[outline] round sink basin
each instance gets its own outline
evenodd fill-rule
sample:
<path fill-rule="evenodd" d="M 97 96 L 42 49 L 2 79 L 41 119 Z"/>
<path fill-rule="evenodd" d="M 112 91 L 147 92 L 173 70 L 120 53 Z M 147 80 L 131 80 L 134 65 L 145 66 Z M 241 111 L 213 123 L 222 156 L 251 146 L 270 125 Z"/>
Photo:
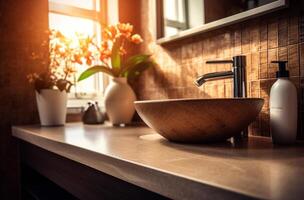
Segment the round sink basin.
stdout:
<path fill-rule="evenodd" d="M 164 137 L 171 141 L 189 143 L 214 142 L 223 141 L 238 134 L 248 126 L 258 115 L 264 103 L 264 100 L 260 98 L 223 98 L 219 99 L 179 99 L 157 100 L 135 101 L 135 107 L 138 113 L 145 123 Z"/>

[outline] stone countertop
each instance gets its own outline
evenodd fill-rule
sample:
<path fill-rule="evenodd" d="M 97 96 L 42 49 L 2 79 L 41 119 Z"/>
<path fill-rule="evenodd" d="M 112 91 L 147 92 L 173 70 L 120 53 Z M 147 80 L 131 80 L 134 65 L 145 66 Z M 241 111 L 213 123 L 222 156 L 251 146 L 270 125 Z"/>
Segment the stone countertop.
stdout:
<path fill-rule="evenodd" d="M 218 144 L 210 144 L 190 145 L 171 143 L 147 127 L 112 127 L 108 125 L 84 125 L 80 123 L 71 123 L 61 127 L 21 126 L 13 127 L 13 136 L 47 150 L 128 182 L 173 199 L 234 199 L 251 198 L 274 199 L 300 199 L 304 194 L 304 146 L 302 142 L 292 147 L 274 147 L 269 138 L 257 137 L 251 137 L 241 144 L 236 145 L 229 142 Z"/>

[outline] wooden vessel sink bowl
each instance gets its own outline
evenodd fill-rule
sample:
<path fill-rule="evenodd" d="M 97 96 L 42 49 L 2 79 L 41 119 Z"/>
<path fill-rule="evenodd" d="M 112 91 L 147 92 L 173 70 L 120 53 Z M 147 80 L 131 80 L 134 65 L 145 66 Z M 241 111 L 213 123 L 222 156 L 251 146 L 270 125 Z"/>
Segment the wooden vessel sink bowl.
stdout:
<path fill-rule="evenodd" d="M 264 103 L 264 100 L 260 98 L 225 98 L 221 99 L 182 99 L 160 100 L 135 101 L 135 107 L 138 113 L 145 123 L 164 137 L 171 141 L 177 142 L 190 143 L 215 142 L 227 140 L 229 138 L 238 134 L 248 126 L 258 115 Z"/>

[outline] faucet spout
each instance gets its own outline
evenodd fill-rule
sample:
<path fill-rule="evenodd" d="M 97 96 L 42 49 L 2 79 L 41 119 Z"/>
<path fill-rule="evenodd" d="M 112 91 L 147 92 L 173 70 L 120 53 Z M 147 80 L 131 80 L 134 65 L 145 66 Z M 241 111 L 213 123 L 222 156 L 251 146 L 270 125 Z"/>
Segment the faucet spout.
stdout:
<path fill-rule="evenodd" d="M 198 86 L 198 87 L 203 85 L 205 82 L 213 80 L 217 80 L 221 79 L 232 78 L 234 77 L 234 72 L 232 71 L 226 71 L 222 72 L 217 72 L 205 74 L 201 76 L 200 76 L 196 79 L 194 83 Z"/>

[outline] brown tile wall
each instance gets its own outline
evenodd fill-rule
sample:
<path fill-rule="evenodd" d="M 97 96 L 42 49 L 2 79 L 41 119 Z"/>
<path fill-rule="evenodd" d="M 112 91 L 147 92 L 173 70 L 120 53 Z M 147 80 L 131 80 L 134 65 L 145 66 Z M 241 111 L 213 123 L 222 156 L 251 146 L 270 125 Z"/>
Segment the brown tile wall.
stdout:
<path fill-rule="evenodd" d="M 33 89 L 29 85 L 26 79 L 26 75 L 31 72 L 43 70 L 42 66 L 32 61 L 30 58 L 33 51 L 48 51 L 47 47 L 41 47 L 41 42 L 47 39 L 45 32 L 48 28 L 48 0 L 33 0 L 29 1 L 19 0 L 10 1 L 0 0 L 0 92 L 0 182 L 0 199 L 16 199 L 20 198 L 18 145 L 11 135 L 11 126 L 18 124 L 26 124 L 38 122 L 38 116 L 35 102 Z"/>
<path fill-rule="evenodd" d="M 235 55 L 246 55 L 247 59 L 247 95 L 250 97 L 260 97 L 265 99 L 265 104 L 258 118 L 250 127 L 250 133 L 254 135 L 270 136 L 269 123 L 269 95 L 271 86 L 275 80 L 276 65 L 269 63 L 273 60 L 288 60 L 288 68 L 291 75 L 291 79 L 297 87 L 299 92 L 299 114 L 303 116 L 304 59 L 304 17 L 297 8 L 292 8 L 297 6 L 291 5 L 291 8 L 265 15 L 261 17 L 230 26 L 164 45 L 157 45 L 154 38 L 154 29 L 153 8 L 150 1 L 145 0 L 141 2 L 141 12 L 140 10 L 142 32 L 145 42 L 142 47 L 142 51 L 152 53 L 157 61 L 158 66 L 143 74 L 134 85 L 137 95 L 139 99 L 195 98 L 201 98 L 232 97 L 232 84 L 231 80 L 220 80 L 206 83 L 202 87 L 198 88 L 193 84 L 194 79 L 199 75 L 206 73 L 225 70 L 231 70 L 229 65 L 216 66 L 204 64 L 207 60 L 216 59 L 229 59 Z M 303 137 L 303 125 L 299 129 L 299 137 Z M 304 123 L 299 121 L 299 125 Z"/>

